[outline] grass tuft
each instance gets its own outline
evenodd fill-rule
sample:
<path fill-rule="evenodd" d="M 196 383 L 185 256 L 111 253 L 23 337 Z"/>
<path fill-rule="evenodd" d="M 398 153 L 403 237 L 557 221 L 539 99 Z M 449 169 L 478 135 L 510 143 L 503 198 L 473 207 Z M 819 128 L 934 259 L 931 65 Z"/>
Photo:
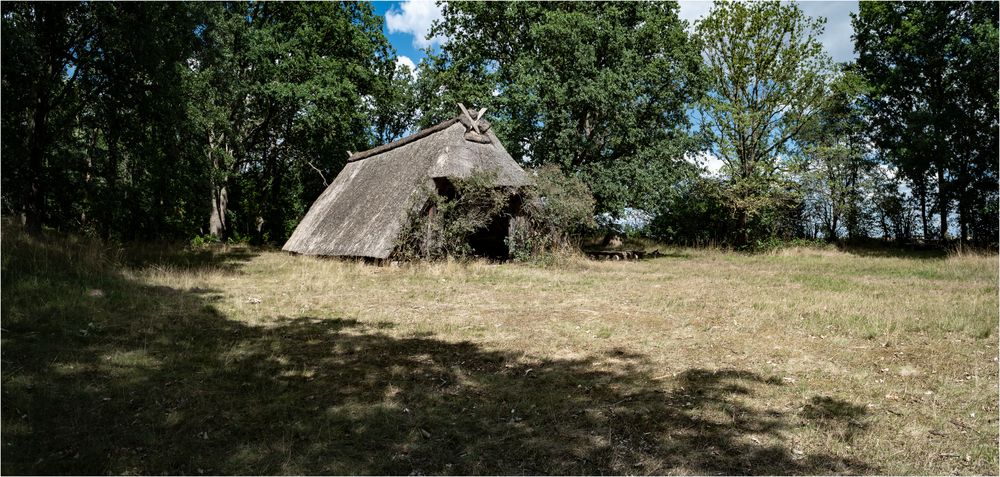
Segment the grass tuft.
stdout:
<path fill-rule="evenodd" d="M 309 258 L 247 247 L 121 247 L 73 237 L 30 238 L 7 224 L 2 235 L 2 472 L 6 474 L 441 474 L 988 474 L 997 470 L 997 255 L 961 254 L 933 257 L 815 248 L 751 255 L 704 249 L 661 249 L 666 257 L 638 262 L 599 262 L 572 255 L 549 263 L 501 264 L 479 261 L 378 267 L 356 261 Z"/>

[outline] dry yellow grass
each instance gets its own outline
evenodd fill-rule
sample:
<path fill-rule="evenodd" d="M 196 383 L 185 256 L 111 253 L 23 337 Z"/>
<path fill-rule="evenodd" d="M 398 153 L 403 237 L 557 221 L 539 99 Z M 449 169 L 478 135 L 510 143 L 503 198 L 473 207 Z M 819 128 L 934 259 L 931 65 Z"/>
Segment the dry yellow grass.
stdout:
<path fill-rule="evenodd" d="M 265 253 L 255 257 L 234 273 L 210 271 L 146 270 L 135 273 L 138 280 L 179 289 L 205 288 L 219 291 L 218 309 L 228 318 L 267 328 L 296 318 L 357 320 L 361 328 L 398 338 L 429 337 L 451 343 L 470 342 L 485 350 L 516 354 L 526 364 L 581 359 L 598 371 L 612 371 L 623 362 L 616 353 L 641 366 L 649 387 L 677 394 L 676 377 L 692 371 L 742 373 L 779 380 L 781 386 L 758 384 L 739 400 L 761 412 L 776 410 L 791 421 L 780 433 L 738 436 L 748 444 L 788 449 L 792 456 L 829 455 L 868 465 L 849 469 L 895 474 L 988 473 L 997 471 L 997 257 L 972 255 L 938 259 L 867 257 L 836 251 L 792 249 L 769 255 L 750 256 L 698 250 L 675 250 L 665 258 L 640 262 L 599 262 L 572 258 L 552 267 L 478 262 L 379 267 L 353 262 Z M 844 416 L 810 419 L 808 411 L 828 398 L 853 411 Z M 646 470 L 699 472 L 706 468 L 652 466 Z"/>
<path fill-rule="evenodd" d="M 64 265 L 56 251 L 9 243 L 4 239 L 4 472 L 191 473 L 606 473 L 629 474 L 717 473 L 988 474 L 998 472 L 997 256 L 966 255 L 940 259 L 867 256 L 827 250 L 798 249 L 754 256 L 702 250 L 673 249 L 663 258 L 639 262 L 598 262 L 573 257 L 548 266 L 471 262 L 386 267 L 244 249 L 217 249 L 94 273 Z"/>

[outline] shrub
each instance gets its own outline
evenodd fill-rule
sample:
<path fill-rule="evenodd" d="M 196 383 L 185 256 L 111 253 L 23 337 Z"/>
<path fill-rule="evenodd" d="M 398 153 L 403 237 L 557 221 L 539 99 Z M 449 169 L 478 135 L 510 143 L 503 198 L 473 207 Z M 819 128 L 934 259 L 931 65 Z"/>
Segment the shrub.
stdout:
<path fill-rule="evenodd" d="M 733 225 L 733 219 L 724 202 L 724 185 L 719 179 L 700 177 L 695 175 L 677 183 L 675 192 L 658 212 L 651 222 L 647 231 L 651 238 L 668 243 L 701 246 L 728 242 L 728 235 Z"/>
<path fill-rule="evenodd" d="M 768 237 L 770 238 L 759 239 L 741 249 L 742 251 L 750 253 L 772 253 L 784 249 L 797 248 L 828 249 L 832 246 L 830 243 L 822 239 L 795 238 L 789 239 L 783 239 L 776 237 Z"/>
<path fill-rule="evenodd" d="M 208 234 L 203 235 L 197 235 L 190 240 L 190 247 L 194 249 L 204 248 L 210 245 L 221 243 L 221 239 L 214 235 Z"/>
<path fill-rule="evenodd" d="M 437 260 L 445 258 L 463 258 L 473 254 L 470 238 L 504 216 L 510 220 L 509 234 L 504 240 L 510 258 L 521 261 L 544 259 L 554 252 L 579 245 L 582 235 L 594 229 L 594 200 L 589 189 L 580 179 L 566 175 L 557 166 L 551 165 L 531 171 L 534 183 L 517 191 L 507 188 L 496 188 L 496 172 L 476 171 L 469 178 L 453 181 L 454 191 L 443 195 L 436 189 L 427 191 L 428 200 L 426 205 L 412 213 L 396 244 L 394 258 L 405 260 Z"/>
<path fill-rule="evenodd" d="M 428 190 L 429 199 L 425 206 L 412 212 L 405 228 L 397 240 L 394 257 L 405 260 L 436 260 L 448 257 L 461 258 L 469 256 L 472 252 L 469 239 L 473 234 L 487 227 L 507 209 L 514 192 L 508 188 L 496 188 L 496 171 L 476 171 L 468 178 L 453 181 L 454 193 L 452 197 L 442 195 L 436 190 Z"/>
<path fill-rule="evenodd" d="M 579 178 L 565 174 L 555 165 L 547 165 L 533 171 L 534 184 L 525 189 L 520 214 L 514 218 L 507 244 L 512 258 L 522 261 L 536 259 L 560 250 L 578 246 L 581 237 L 596 227 L 594 216 L 594 199 L 587 185 Z"/>

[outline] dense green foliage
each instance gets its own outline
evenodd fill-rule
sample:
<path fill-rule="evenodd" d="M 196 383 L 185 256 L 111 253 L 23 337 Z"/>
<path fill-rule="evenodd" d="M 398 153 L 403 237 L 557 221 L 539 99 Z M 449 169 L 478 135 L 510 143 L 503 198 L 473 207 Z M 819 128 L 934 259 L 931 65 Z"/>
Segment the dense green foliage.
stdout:
<path fill-rule="evenodd" d="M 696 36 L 705 57 L 708 90 L 700 102 L 699 113 L 702 128 L 711 141 L 713 154 L 722 161 L 729 180 L 724 189 L 723 200 L 736 220 L 738 242 L 746 243 L 751 235 L 759 236 L 780 226 L 782 211 L 795 207 L 797 199 L 788 173 L 791 144 L 802 129 L 817 119 L 817 107 L 824 101 L 824 81 L 827 77 L 830 61 L 818 39 L 824 20 L 808 18 L 795 4 L 781 4 L 776 2 L 738 3 L 724 2 L 713 8 L 708 16 L 696 24 Z"/>
<path fill-rule="evenodd" d="M 452 39 L 421 68 L 419 92 L 427 114 L 424 120 L 429 124 L 451 114 L 456 102 L 465 99 L 493 110 L 495 130 L 514 158 L 534 165 L 555 164 L 582 179 L 595 194 L 597 211 L 620 217 L 626 207 L 656 209 L 669 197 L 672 183 L 689 165 L 681 161 L 683 154 L 693 149 L 694 143 L 687 131 L 687 106 L 698 95 L 700 57 L 677 15 L 678 6 L 672 2 L 496 2 L 450 2 L 442 8 L 444 18 L 433 30 Z"/>
<path fill-rule="evenodd" d="M 44 225 L 68 229 L 92 229 L 107 237 L 188 237 L 198 234 L 282 241 L 308 206 L 345 163 L 348 150 L 361 150 L 403 131 L 381 116 L 393 105 L 394 58 L 370 5 L 351 3 L 254 3 L 5 3 L 3 7 L 4 213 L 21 214 L 31 230 Z"/>
<path fill-rule="evenodd" d="M 447 190 L 436 190 L 428 186 L 426 204 L 412 210 L 404 229 L 397 239 L 393 257 L 405 260 L 421 259 L 432 260 L 467 257 L 474 252 L 470 239 L 474 234 L 485 231 L 496 221 L 510 215 L 510 205 L 515 191 L 495 187 L 496 171 L 476 171 L 467 178 L 447 182 Z"/>
<path fill-rule="evenodd" d="M 983 241 L 995 241 L 997 236 L 998 72 L 998 5 L 994 2 L 873 2 L 861 4 L 860 12 L 853 19 L 858 70 L 873 87 L 867 101 L 867 115 L 873 127 L 870 139 L 904 178 L 918 200 L 923 237 L 947 237 L 952 204 L 956 203 L 961 236 Z M 936 209 L 939 226 L 935 232 L 930 224 L 929 208 Z"/>
<path fill-rule="evenodd" d="M 796 238 L 925 240 L 952 239 L 995 245 L 998 231 L 998 172 L 997 3 L 864 3 L 854 18 L 856 64 L 832 65 L 819 40 L 824 19 L 807 17 L 793 2 L 716 3 L 709 15 L 688 30 L 674 2 L 447 3 L 430 33 L 447 39 L 412 71 L 398 63 L 371 5 L 360 3 L 6 3 L 2 6 L 2 215 L 18 217 L 31 232 L 51 227 L 118 239 L 241 240 L 281 244 L 312 202 L 341 170 L 349 153 L 387 142 L 454 115 L 457 102 L 488 110 L 496 132 L 511 155 L 526 166 L 553 165 L 591 194 L 596 215 L 587 219 L 575 212 L 555 220 L 634 230 L 671 242 L 746 246 Z M 722 169 L 710 174 L 694 159 L 719 161 Z M 631 223 L 629 217 L 649 217 L 648 223 Z M 576 228 L 560 221 L 559 231 Z"/>
<path fill-rule="evenodd" d="M 335 4 L 311 3 L 256 3 L 219 6 L 210 13 L 203 36 L 212 46 L 196 59 L 192 70 L 201 85 L 205 85 L 199 106 L 201 130 L 207 141 L 206 153 L 211 157 L 213 218 L 209 232 L 223 237 L 236 233 L 281 239 L 287 235 L 305 209 L 346 162 L 347 150 L 365 149 L 373 143 L 369 130 L 372 120 L 362 98 L 386 90 L 395 69 L 378 20 L 367 5 L 351 3 Z M 233 220 L 228 219 L 225 202 L 232 200 Z"/>
<path fill-rule="evenodd" d="M 858 62 L 833 68 L 817 40 L 823 21 L 805 17 L 795 4 L 719 2 L 695 30 L 705 58 L 706 93 L 699 102 L 698 120 L 709 142 L 709 153 L 724 164 L 717 176 L 684 179 L 675 184 L 682 199 L 654 217 L 649 232 L 661 238 L 686 243 L 730 243 L 755 248 L 774 239 L 817 238 L 832 240 L 877 237 L 901 241 L 957 238 L 983 245 L 997 243 L 997 5 L 993 3 L 947 2 L 864 3 L 854 21 Z M 929 227 L 936 209 L 939 228 Z M 957 216 L 958 227 L 947 226 Z"/>
<path fill-rule="evenodd" d="M 524 190 L 521 207 L 507 240 L 510 256 L 518 260 L 532 260 L 575 247 L 584 234 L 593 231 L 597 224 L 594 219 L 595 206 L 593 196 L 586 184 L 580 178 L 565 174 L 557 165 L 549 164 L 532 171 L 533 184 Z"/>
<path fill-rule="evenodd" d="M 869 197 L 877 196 L 881 177 L 875 160 L 866 150 L 866 120 L 863 115 L 862 101 L 867 91 L 867 85 L 854 71 L 845 68 L 833 77 L 824 93 L 826 99 L 817 110 L 817 120 L 800 134 L 799 141 L 802 146 L 800 169 L 807 207 L 825 236 L 835 241 L 844 229 L 848 238 L 861 238 L 875 226 L 872 215 L 875 211 L 873 204 L 867 203 Z"/>
<path fill-rule="evenodd" d="M 647 232 L 652 236 L 670 243 L 699 246 L 718 245 L 728 243 L 733 225 L 733 219 L 724 199 L 725 181 L 719 178 L 694 176 L 676 185 L 677 197 L 674 206 L 655 216 L 649 225 Z"/>

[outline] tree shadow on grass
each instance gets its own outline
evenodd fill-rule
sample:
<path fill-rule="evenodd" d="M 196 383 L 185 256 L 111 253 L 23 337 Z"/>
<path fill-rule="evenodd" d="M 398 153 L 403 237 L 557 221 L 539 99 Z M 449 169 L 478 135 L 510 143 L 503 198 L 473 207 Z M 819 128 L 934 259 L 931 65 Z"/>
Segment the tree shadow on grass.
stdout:
<path fill-rule="evenodd" d="M 846 442 L 850 442 L 858 434 L 868 429 L 868 423 L 866 419 L 866 409 L 862 406 L 855 405 L 846 401 L 826 396 L 814 396 L 802 408 L 800 414 L 802 418 L 826 429 L 828 434 L 833 435 Z"/>
<path fill-rule="evenodd" d="M 876 241 L 837 244 L 837 248 L 841 251 L 856 256 L 870 258 L 898 258 L 907 259 L 940 260 L 947 258 L 948 253 L 945 248 L 938 246 L 926 246 L 907 244 L 895 244 Z"/>
<path fill-rule="evenodd" d="M 793 412 L 769 408 L 753 399 L 758 390 L 783 384 L 741 369 L 714 371 L 691 369 L 668 379 L 670 386 L 650 374 L 646 357 L 626 350 L 579 359 L 535 359 L 514 351 L 490 350 L 471 342 L 450 342 L 429 336 L 393 337 L 391 324 L 339 318 L 303 317 L 277 319 L 273 327 L 253 327 L 225 318 L 206 299 L 212 290 L 188 291 L 143 285 L 106 271 L 107 297 L 81 297 L 74 277 L 50 282 L 65 294 L 46 303 L 13 294 L 34 275 L 11 268 L 26 264 L 5 260 L 3 299 L 3 473 L 146 474 L 640 474 L 690 473 L 759 474 L 869 473 L 878 471 L 862 462 L 827 454 L 795 454 L 783 436 L 799 419 Z M 819 425 L 835 426 L 845 414 L 855 420 L 863 409 L 820 400 L 813 403 Z"/>
<path fill-rule="evenodd" d="M 220 270 L 232 272 L 237 272 L 241 267 L 259 254 L 258 248 L 249 246 L 241 245 L 209 244 L 204 246 L 191 248 L 181 245 L 169 243 L 158 244 L 142 243 L 135 243 L 124 246 L 123 262 L 128 266 L 137 268 L 154 267 L 167 267 L 177 269 L 194 271 L 201 270 Z"/>

